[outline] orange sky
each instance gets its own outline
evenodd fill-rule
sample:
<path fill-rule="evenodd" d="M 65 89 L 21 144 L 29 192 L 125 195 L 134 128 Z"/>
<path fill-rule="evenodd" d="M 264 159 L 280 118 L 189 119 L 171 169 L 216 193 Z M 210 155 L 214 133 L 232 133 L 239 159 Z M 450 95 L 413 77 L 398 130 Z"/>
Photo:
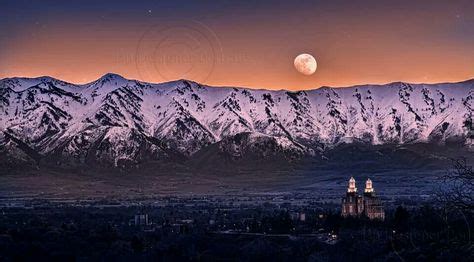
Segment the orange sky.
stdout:
<path fill-rule="evenodd" d="M 186 78 L 211 85 L 240 86 L 275 89 L 309 89 L 325 85 L 332 86 L 343 86 L 368 83 L 384 83 L 396 81 L 419 82 L 451 82 L 474 78 L 474 5 L 467 0 L 446 4 L 433 2 L 431 6 L 421 8 L 417 5 L 407 11 L 407 7 L 372 5 L 357 9 L 350 4 L 315 6 L 299 9 L 297 5 L 277 7 L 267 10 L 257 7 L 240 6 L 223 13 L 186 12 L 186 19 L 159 16 L 159 10 L 142 8 L 131 13 L 121 14 L 120 10 L 87 16 L 61 13 L 56 17 L 39 15 L 27 21 L 10 22 L 8 34 L 0 35 L 0 78 L 15 76 L 40 76 L 47 75 L 75 83 L 91 82 L 107 72 L 117 73 L 129 78 L 152 82 L 160 82 L 182 78 Z M 293 58 L 300 53 L 309 53 L 315 56 L 318 62 L 318 69 L 313 76 L 304 76 L 293 69 Z M 174 14 L 179 17 L 183 11 L 177 8 Z"/>

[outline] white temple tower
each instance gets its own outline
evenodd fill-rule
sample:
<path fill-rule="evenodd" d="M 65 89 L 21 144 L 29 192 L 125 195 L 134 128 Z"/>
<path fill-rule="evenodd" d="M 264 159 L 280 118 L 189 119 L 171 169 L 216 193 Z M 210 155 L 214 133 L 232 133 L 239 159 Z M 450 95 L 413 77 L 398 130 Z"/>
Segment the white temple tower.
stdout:
<path fill-rule="evenodd" d="M 349 193 L 353 193 L 357 192 L 357 189 L 355 184 L 355 180 L 352 176 L 349 181 L 349 183 L 347 191 Z"/>
<path fill-rule="evenodd" d="M 374 191 L 372 184 L 372 181 L 369 179 L 367 179 L 365 188 L 364 192 L 367 193 L 373 193 Z"/>

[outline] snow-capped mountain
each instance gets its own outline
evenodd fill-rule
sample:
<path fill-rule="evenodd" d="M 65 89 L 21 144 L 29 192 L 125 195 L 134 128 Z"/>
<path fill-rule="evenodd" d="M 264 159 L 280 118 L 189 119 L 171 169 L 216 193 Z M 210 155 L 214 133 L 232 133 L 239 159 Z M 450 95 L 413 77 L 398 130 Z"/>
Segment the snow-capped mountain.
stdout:
<path fill-rule="evenodd" d="M 125 79 L 119 75 L 108 74 L 93 82 L 82 85 L 72 84 L 48 77 L 32 78 L 9 78 L 0 80 L 0 151 L 6 160 L 13 162 L 29 159 L 62 163 L 94 163 L 117 166 L 138 164 L 150 161 L 177 161 L 203 154 L 211 148 L 219 155 L 231 158 L 242 158 L 249 154 L 255 157 L 282 156 L 289 160 L 318 154 L 331 147 L 340 143 L 360 142 L 370 144 L 401 144 L 423 142 L 443 143 L 453 141 L 461 143 L 468 148 L 473 147 L 474 80 L 458 83 L 432 84 L 411 84 L 398 82 L 385 85 L 367 85 L 344 88 L 323 87 L 318 89 L 298 92 L 261 90 L 227 87 L 212 87 L 185 80 L 154 84 Z"/>

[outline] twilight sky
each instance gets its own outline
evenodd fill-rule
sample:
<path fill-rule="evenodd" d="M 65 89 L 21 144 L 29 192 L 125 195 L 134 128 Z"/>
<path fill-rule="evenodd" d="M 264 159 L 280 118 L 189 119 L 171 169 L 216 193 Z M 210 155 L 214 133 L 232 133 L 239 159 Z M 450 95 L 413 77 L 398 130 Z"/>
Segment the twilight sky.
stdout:
<path fill-rule="evenodd" d="M 383 83 L 399 81 L 432 83 L 436 82 L 459 81 L 474 78 L 474 0 L 414 0 L 382 1 L 378 0 L 350 1 L 285 1 L 185 0 L 163 1 L 91 1 L 51 1 L 0 0 L 0 78 L 15 76 L 38 76 L 47 75 L 75 83 L 89 82 L 108 72 L 115 72 L 129 78 L 152 82 L 160 82 L 183 78 L 212 85 L 221 85 L 276 89 L 308 89 L 323 86 L 343 86 L 368 83 Z M 301 75 L 293 68 L 293 60 L 299 53 L 311 53 L 319 63 L 316 73 L 310 76 Z"/>

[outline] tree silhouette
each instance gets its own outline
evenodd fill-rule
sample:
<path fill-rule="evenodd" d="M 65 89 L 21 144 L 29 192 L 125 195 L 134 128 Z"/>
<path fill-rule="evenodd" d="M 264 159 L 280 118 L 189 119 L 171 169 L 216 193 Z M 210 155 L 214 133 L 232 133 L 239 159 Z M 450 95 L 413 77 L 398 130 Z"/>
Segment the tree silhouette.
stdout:
<path fill-rule="evenodd" d="M 449 208 L 454 208 L 466 212 L 472 213 L 474 209 L 474 172 L 472 166 L 468 165 L 465 159 L 454 160 L 453 169 L 443 176 L 441 177 L 443 184 L 437 195 L 439 201 L 445 204 Z"/>
<path fill-rule="evenodd" d="M 410 216 L 409 213 L 406 208 L 402 207 L 403 206 L 398 206 L 395 212 L 394 217 L 394 228 L 398 231 L 406 231 L 409 227 L 409 220 Z"/>

